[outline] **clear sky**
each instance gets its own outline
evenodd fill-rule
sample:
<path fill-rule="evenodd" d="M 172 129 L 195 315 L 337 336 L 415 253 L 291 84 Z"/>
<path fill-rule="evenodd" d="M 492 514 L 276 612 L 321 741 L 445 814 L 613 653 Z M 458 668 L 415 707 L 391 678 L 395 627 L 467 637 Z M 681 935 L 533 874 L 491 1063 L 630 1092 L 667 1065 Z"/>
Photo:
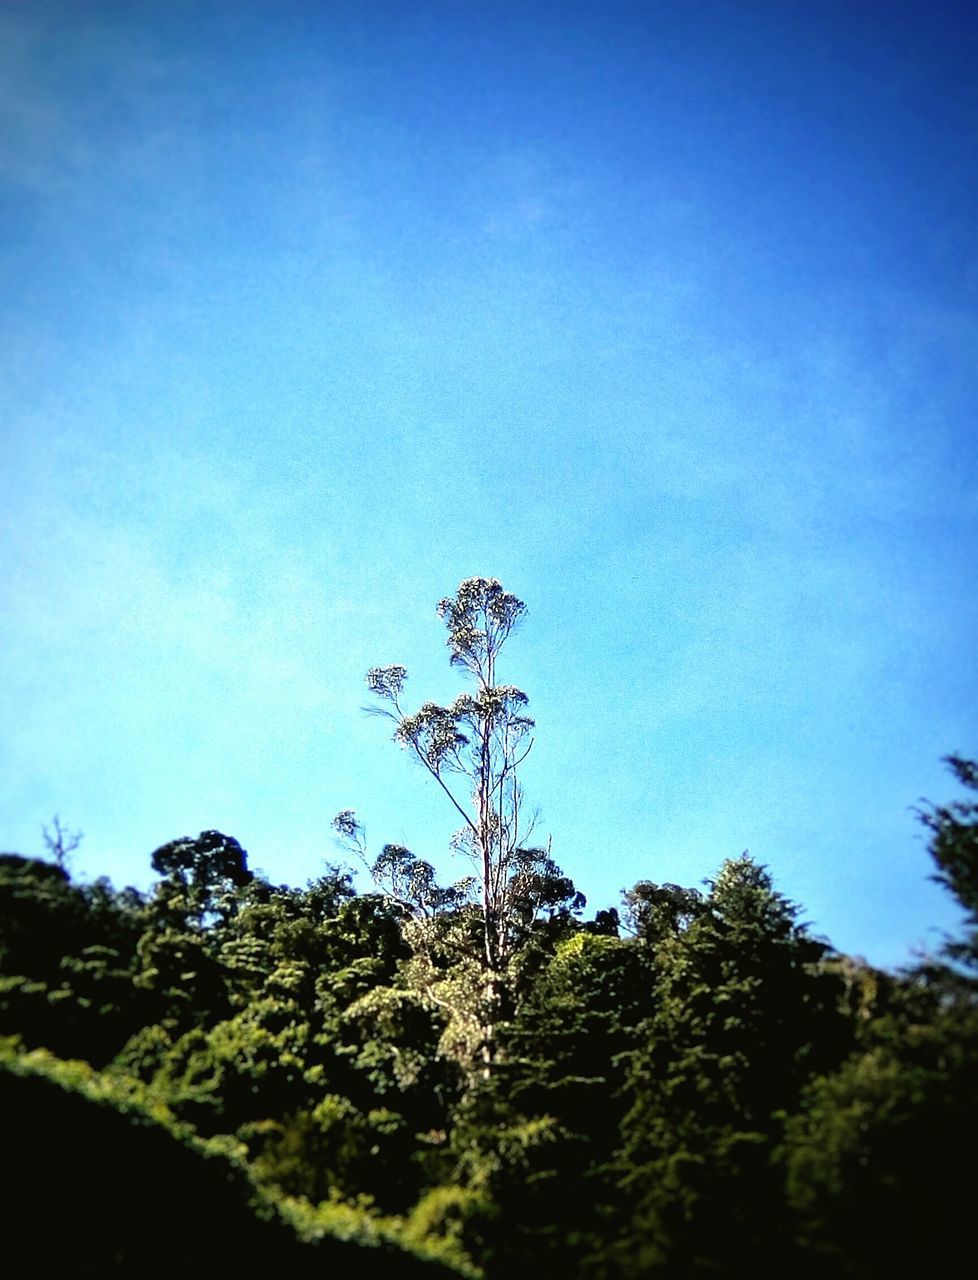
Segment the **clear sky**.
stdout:
<path fill-rule="evenodd" d="M 506 651 L 504 679 L 525 689 L 539 727 L 524 782 L 556 857 L 598 908 L 639 878 L 695 884 L 747 847 L 836 946 L 894 965 L 958 917 L 935 885 L 913 804 L 955 794 L 941 755 L 977 753 L 976 526 L 978 12 L 971 3 L 829 0 L 273 2 L 7 3 L 0 8 L 0 530 L 0 847 L 41 854 L 40 826 L 54 814 L 86 833 L 74 869 L 146 885 L 151 850 L 173 837 L 215 827 L 237 837 L 272 879 L 299 885 L 339 857 L 329 822 L 340 808 L 357 809 L 373 846 L 402 841 L 452 876 L 451 811 L 378 721 L 362 714 L 367 667 L 402 661 L 416 702 L 458 692 L 434 605 L 467 575 L 497 576 L 530 610 Z"/>

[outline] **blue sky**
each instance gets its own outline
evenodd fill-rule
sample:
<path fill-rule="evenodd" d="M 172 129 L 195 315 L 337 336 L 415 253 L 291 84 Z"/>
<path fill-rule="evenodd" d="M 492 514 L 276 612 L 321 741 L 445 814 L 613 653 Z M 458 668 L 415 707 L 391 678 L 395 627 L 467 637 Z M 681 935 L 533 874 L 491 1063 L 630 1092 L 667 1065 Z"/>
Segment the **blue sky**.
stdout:
<path fill-rule="evenodd" d="M 529 617 L 508 646 L 505 679 L 526 689 L 539 729 L 524 781 L 557 858 L 597 908 L 639 878 L 695 884 L 747 847 L 838 947 L 895 965 L 958 918 L 935 885 L 913 804 L 955 793 L 940 756 L 976 752 L 976 374 L 978 21 L 970 4 L 692 0 L 688 3 L 39 3 L 0 8 L 0 394 L 3 438 L 0 477 L 0 847 L 40 853 L 40 826 L 55 813 L 87 833 L 75 869 L 146 885 L 153 847 L 211 826 L 235 835 L 272 879 L 299 884 L 339 857 L 328 823 L 338 809 L 356 808 L 374 847 L 399 840 L 452 874 L 451 811 L 363 706 L 368 667 L 403 661 L 417 702 L 457 692 L 434 603 L 468 575 L 495 576 L 528 603 Z"/>

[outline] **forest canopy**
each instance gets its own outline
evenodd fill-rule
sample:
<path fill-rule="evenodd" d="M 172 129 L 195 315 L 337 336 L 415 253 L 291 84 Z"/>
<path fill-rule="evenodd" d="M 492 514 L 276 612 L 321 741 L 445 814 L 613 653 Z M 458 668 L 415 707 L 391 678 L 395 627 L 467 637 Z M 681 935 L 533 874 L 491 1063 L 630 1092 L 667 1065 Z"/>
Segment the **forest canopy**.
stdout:
<path fill-rule="evenodd" d="M 214 829 L 166 841 L 150 857 L 157 880 L 147 892 L 74 879 L 62 844 L 46 859 L 0 854 L 0 1014 L 6 1143 L 19 1189 L 12 1248 L 35 1246 L 59 1261 L 57 1238 L 39 1228 L 73 1206 L 73 1238 L 88 1260 L 130 1270 L 150 1243 L 110 1211 L 131 1166 L 182 1221 L 180 1187 L 198 1186 L 229 1257 L 291 1267 L 372 1265 L 375 1274 L 513 1277 L 555 1273 L 589 1280 L 753 1275 L 761 1262 L 800 1276 L 877 1277 L 939 1272 L 969 1253 L 978 1116 L 978 805 L 972 798 L 922 810 L 938 879 L 968 912 L 964 930 L 936 955 L 893 973 L 877 969 L 814 936 L 767 869 L 743 854 L 726 860 L 703 887 L 644 878 L 624 892 L 621 906 L 587 915 L 585 897 L 535 835 L 519 779 L 534 728 L 525 692 L 501 679 L 500 654 L 526 610 L 496 579 L 470 578 L 438 605 L 451 658 L 467 686 L 451 703 L 407 708 L 403 666 L 374 667 L 366 681 L 397 742 L 421 763 L 461 822 L 453 846 L 469 874 L 442 885 L 433 865 L 397 843 L 370 855 L 357 814 L 345 809 L 334 823 L 350 851 L 370 868 L 370 888 L 358 891 L 350 868 L 328 863 L 303 888 L 275 884 L 253 871 L 238 839 Z M 947 761 L 965 791 L 978 790 L 978 765 L 957 755 Z M 92 1184 L 98 1152 L 118 1176 Z M 95 1185 L 108 1200 L 97 1229 Z M 71 1175 L 45 1177 L 53 1162 Z"/>

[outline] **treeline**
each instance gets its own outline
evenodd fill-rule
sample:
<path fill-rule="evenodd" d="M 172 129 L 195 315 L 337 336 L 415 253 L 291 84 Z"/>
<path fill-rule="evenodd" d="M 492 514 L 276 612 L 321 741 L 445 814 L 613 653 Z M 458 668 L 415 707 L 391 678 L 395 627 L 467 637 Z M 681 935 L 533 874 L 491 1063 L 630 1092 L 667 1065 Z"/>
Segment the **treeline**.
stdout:
<path fill-rule="evenodd" d="M 583 921 L 566 903 L 536 914 L 500 982 L 498 1043 L 491 1062 L 459 1034 L 451 987 L 471 983 L 471 949 L 478 951 L 478 908 L 441 904 L 425 917 L 423 954 L 415 916 L 385 893 L 356 894 L 348 873 L 333 868 L 301 890 L 253 877 L 238 843 L 214 831 L 166 845 L 152 856 L 159 878 L 149 894 L 73 882 L 62 866 L 12 855 L 0 857 L 0 944 L 6 1065 L 22 1074 L 45 1075 L 128 1113 L 153 1117 L 181 1141 L 234 1164 L 261 1205 L 278 1207 L 305 1240 L 334 1236 L 414 1251 L 471 1275 L 516 1276 L 541 1271 L 584 1277 L 747 1275 L 766 1262 L 803 1276 L 935 1274 L 970 1244 L 978 1052 L 975 932 L 958 941 L 945 961 L 893 976 L 842 956 L 810 936 L 764 870 L 745 857 L 726 862 L 705 892 L 642 882 L 626 895 L 623 911 Z M 978 907 L 978 806 L 957 805 L 929 814 L 940 873 L 970 911 Z M 53 1225 L 83 1189 L 60 1178 L 35 1191 Z M 100 1223 L 108 1260 L 117 1232 L 110 1196 Z M 975 782 L 973 766 L 954 762 L 962 781 Z"/>
<path fill-rule="evenodd" d="M 486 1280 L 562 1275 L 587 1280 L 752 1276 L 763 1267 L 799 1277 L 883 1278 L 950 1272 L 969 1253 L 978 1111 L 978 804 L 968 800 L 924 812 L 938 876 L 969 912 L 967 931 L 936 960 L 893 975 L 848 958 L 811 934 L 765 870 L 746 856 L 727 861 L 703 890 L 641 880 L 615 909 L 585 918 L 586 899 L 533 837 L 518 778 L 534 730 L 524 692 L 498 678 L 499 652 L 526 609 L 494 579 L 470 578 L 438 606 L 452 660 L 469 685 L 449 706 L 404 707 L 405 667 L 374 668 L 366 678 L 399 743 L 422 765 L 463 821 L 452 845 L 472 874 L 442 886 L 432 865 L 396 844 L 371 857 L 354 811 L 339 813 L 335 829 L 371 872 L 372 891 L 357 893 L 350 872 L 335 865 L 300 889 L 254 876 L 239 842 L 215 830 L 169 842 L 151 856 L 157 880 L 148 893 L 72 881 L 63 863 L 0 855 L 0 1051 L 8 1075 L 5 1147 L 21 1192 L 10 1228 L 60 1262 L 49 1224 L 69 1221 L 83 1261 L 132 1271 L 142 1231 L 113 1219 L 110 1190 L 101 1231 L 91 1230 L 91 1191 L 107 1161 L 151 1186 L 165 1220 L 187 1225 L 207 1200 L 223 1261 L 259 1268 L 272 1253 L 299 1275 L 358 1247 L 356 1269 L 393 1276 L 449 1271 Z M 40 1149 L 77 1179 L 45 1182 Z M 978 767 L 952 757 L 958 781 L 978 788 Z M 183 1269 L 213 1270 L 214 1256 L 196 1248 Z M 235 1194 L 207 1193 L 203 1161 Z M 243 1203 L 263 1222 L 257 1235 L 240 1227 Z M 73 1094 L 69 1106 L 44 1102 L 58 1088 Z"/>

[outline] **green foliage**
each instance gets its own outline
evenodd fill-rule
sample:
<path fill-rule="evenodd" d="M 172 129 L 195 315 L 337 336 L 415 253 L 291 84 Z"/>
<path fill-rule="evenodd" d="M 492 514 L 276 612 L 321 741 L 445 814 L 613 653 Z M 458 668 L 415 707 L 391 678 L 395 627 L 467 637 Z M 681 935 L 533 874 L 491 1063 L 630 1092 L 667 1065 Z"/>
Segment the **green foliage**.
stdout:
<path fill-rule="evenodd" d="M 153 870 L 186 886 L 201 909 L 206 910 L 216 896 L 227 894 L 250 883 L 253 877 L 247 866 L 247 855 L 237 840 L 213 829 L 202 833 L 196 838 L 182 837 L 158 848 L 150 857 Z"/>
<path fill-rule="evenodd" d="M 951 891 L 966 912 L 967 935 L 961 940 L 949 942 L 947 952 L 950 958 L 969 967 L 978 968 L 978 800 L 964 800 L 941 806 L 932 805 L 919 816 L 931 832 L 930 850 L 938 869 L 934 878 Z M 946 761 L 962 785 L 972 791 L 978 791 L 978 762 L 951 755 Z"/>
<path fill-rule="evenodd" d="M 703 903 L 694 902 L 685 922 L 673 916 L 674 893 L 653 918 L 644 938 L 654 946 L 655 1010 L 641 1023 L 639 1041 L 630 1055 L 626 1095 L 631 1103 L 622 1123 L 622 1146 L 616 1161 L 630 1206 L 617 1251 L 634 1259 L 646 1257 L 649 1239 L 671 1275 L 704 1274 L 722 1266 L 743 1266 L 763 1246 L 769 1255 L 783 1244 L 770 1209 L 780 1198 L 770 1156 L 780 1135 L 779 1112 L 793 1108 L 808 1077 L 826 1063 L 838 1062 L 851 1050 L 851 1026 L 841 1013 L 842 983 L 822 962 L 826 950 L 797 924 L 797 909 L 774 890 L 769 874 L 746 857 L 725 862 Z M 646 895 L 656 909 L 663 904 Z"/>
<path fill-rule="evenodd" d="M 108 1060 L 129 1026 L 137 1025 L 146 1012 L 145 1001 L 132 981 L 133 953 L 140 929 L 141 897 L 130 889 L 117 895 L 105 880 L 81 887 L 72 885 L 65 868 L 11 854 L 0 854 L 0 1033 L 17 1033 L 28 1043 L 99 1063 Z"/>
<path fill-rule="evenodd" d="M 648 881 L 642 881 L 623 893 L 624 911 L 626 926 L 634 936 L 652 945 L 679 934 L 705 910 L 703 895 L 697 890 L 684 888 L 673 884 L 658 885 Z"/>
<path fill-rule="evenodd" d="M 397 1233 L 350 1229 L 348 1210 L 344 1231 L 323 1223 L 300 1239 L 287 1204 L 255 1187 L 240 1159 L 240 1144 L 200 1140 L 173 1123 L 165 1109 L 129 1095 L 86 1064 L 60 1061 L 41 1051 L 21 1056 L 8 1045 L 0 1047 L 0 1110 L 4 1117 L 4 1158 L 13 1176 L 5 1193 L 4 1261 L 13 1274 L 88 1272 L 103 1274 L 175 1273 L 203 1277 L 230 1269 L 250 1274 L 274 1273 L 283 1268 L 296 1278 L 361 1273 L 398 1280 L 452 1275 L 428 1249 L 423 1259 Z"/>
<path fill-rule="evenodd" d="M 339 1094 L 326 1094 L 312 1107 L 295 1112 L 277 1120 L 248 1124 L 239 1129 L 239 1134 L 248 1144 L 255 1178 L 286 1196 L 303 1198 L 314 1203 L 338 1197 L 354 1200 L 369 1189 L 389 1204 L 403 1199 L 400 1184 L 410 1177 L 409 1147 L 404 1140 L 405 1121 L 398 1113 L 381 1107 L 364 1113 Z"/>
<path fill-rule="evenodd" d="M 476 1280 L 482 1273 L 471 1260 L 485 1253 L 485 1233 L 479 1225 L 498 1219 L 498 1213 L 491 1201 L 472 1189 L 452 1185 L 435 1187 L 425 1193 L 413 1208 L 404 1225 L 401 1237 L 406 1244 L 420 1254 L 439 1258 Z"/>
<path fill-rule="evenodd" d="M 505 834 L 505 819 L 478 810 L 472 822 L 499 877 L 495 898 L 480 875 L 444 888 L 428 862 L 390 843 L 372 863 L 376 892 L 356 894 L 349 872 L 333 866 L 300 890 L 252 876 L 238 841 L 214 831 L 164 844 L 152 857 L 159 879 L 147 894 L 73 882 L 63 865 L 0 854 L 0 1093 L 23 1090 L 3 1134 L 25 1214 L 52 1199 L 44 1170 L 62 1170 L 56 1193 L 84 1262 L 140 1270 L 153 1228 L 128 1183 L 151 1195 L 167 1228 L 164 1258 L 186 1270 L 190 1225 L 234 1234 L 234 1245 L 192 1253 L 206 1271 L 239 1260 L 246 1266 L 357 1270 L 389 1275 L 458 1274 L 489 1280 L 560 1274 L 591 1280 L 752 1276 L 757 1270 L 862 1280 L 948 1270 L 968 1248 L 978 1060 L 976 803 L 958 802 L 924 812 L 939 877 L 969 912 L 964 937 L 949 944 L 942 962 L 885 974 L 814 939 L 764 869 L 745 856 L 727 861 L 703 891 L 643 879 L 624 896 L 625 937 L 613 910 L 582 922 L 583 899 L 546 851 Z M 477 679 L 474 693 L 398 721 L 403 740 L 444 780 L 455 754 L 464 769 L 507 760 L 488 739 L 524 713 L 524 695 L 489 678 L 499 647 L 524 610 L 492 580 L 471 579 L 442 607 L 454 661 Z M 374 690 L 396 707 L 407 677 L 402 667 L 371 672 Z M 93 1227 L 106 1196 L 133 1216 L 110 1240 Z M 965 787 L 978 783 L 978 767 L 955 756 L 950 764 Z M 362 831 L 349 811 L 336 826 L 362 852 Z M 47 1238 L 37 1256 L 59 1269 L 68 1262 Z M 114 1172 L 103 1186 L 92 1173 L 94 1151 Z"/>
<path fill-rule="evenodd" d="M 978 1143 L 978 1102 L 973 1085 L 978 1077 L 978 1005 L 943 1008 L 926 1025 L 889 1018 L 875 1028 L 876 1045 L 809 1085 L 799 1111 L 788 1121 L 783 1152 L 788 1203 L 797 1211 L 802 1238 L 840 1274 L 865 1277 L 952 1273 L 972 1248 L 971 1218 L 962 1212 L 962 1199 L 975 1191 L 974 1152 Z"/>

